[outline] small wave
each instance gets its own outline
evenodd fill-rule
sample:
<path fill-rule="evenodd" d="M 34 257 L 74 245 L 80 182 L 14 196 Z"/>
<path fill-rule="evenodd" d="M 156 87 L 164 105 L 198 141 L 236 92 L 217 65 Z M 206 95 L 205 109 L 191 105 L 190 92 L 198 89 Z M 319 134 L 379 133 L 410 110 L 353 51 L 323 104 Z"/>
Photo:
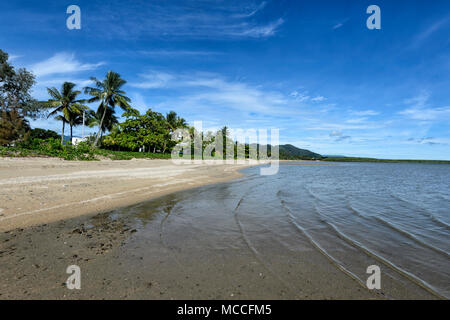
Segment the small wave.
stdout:
<path fill-rule="evenodd" d="M 347 204 L 346 208 L 350 211 L 355 215 L 362 218 L 365 218 L 365 216 L 358 210 L 352 206 L 350 201 L 348 200 L 347 199 Z"/>
<path fill-rule="evenodd" d="M 162 211 L 164 212 L 165 210 L 166 214 L 166 215 L 162 220 L 160 224 L 160 241 L 162 245 L 169 253 L 172 257 L 175 262 L 180 269 L 183 270 L 184 268 L 182 264 L 177 257 L 173 250 L 165 241 L 163 236 L 164 232 L 164 226 L 167 220 L 171 214 L 174 206 L 173 204 L 169 204 L 168 206 L 164 207 Z"/>
<path fill-rule="evenodd" d="M 286 210 L 289 220 L 301 233 L 305 235 L 309 242 L 325 257 L 340 270 L 357 282 L 364 288 L 366 287 L 363 281 L 357 276 L 352 272 L 347 269 L 336 259 L 323 248 L 321 247 L 319 243 L 315 241 L 305 228 L 298 224 L 292 214 L 292 211 L 289 209 L 284 200 L 281 200 L 282 207 Z"/>
<path fill-rule="evenodd" d="M 434 215 L 428 210 L 414 203 L 402 198 L 397 195 L 391 193 L 391 197 L 395 199 L 412 207 L 418 208 L 424 215 L 425 216 L 429 217 L 432 221 L 441 226 L 447 229 L 450 229 L 450 225 L 441 220 Z"/>
<path fill-rule="evenodd" d="M 235 221 L 244 240 L 244 241 L 250 250 L 261 265 L 270 273 L 274 276 L 286 287 L 293 291 L 298 298 L 300 298 L 299 297 L 296 292 L 298 292 L 298 288 L 293 288 L 289 283 L 284 280 L 268 266 L 267 265 L 260 256 L 262 255 L 259 252 L 253 245 L 249 239 L 238 217 L 238 212 L 241 205 L 248 192 L 243 196 L 241 197 L 234 210 L 234 215 Z"/>
<path fill-rule="evenodd" d="M 408 232 L 397 227 L 385 220 L 379 217 L 374 217 L 375 219 L 393 230 L 405 236 L 419 244 L 432 250 L 438 253 L 445 255 L 446 257 L 450 257 L 449 253 L 439 248 L 433 246 L 421 240 L 420 240 L 413 235 Z"/>
<path fill-rule="evenodd" d="M 336 233 L 340 238 L 355 247 L 361 250 L 376 260 L 384 264 L 393 270 L 402 275 L 411 281 L 424 289 L 437 297 L 441 299 L 446 299 L 448 298 L 440 294 L 436 288 L 413 274 L 397 266 L 391 262 L 387 259 L 369 249 L 357 241 L 346 235 L 337 228 L 334 224 L 327 222 L 327 223 Z"/>
<path fill-rule="evenodd" d="M 441 220 L 432 214 L 430 212 L 430 216 L 431 220 L 432 220 L 436 223 L 448 230 L 450 230 L 450 225 Z"/>

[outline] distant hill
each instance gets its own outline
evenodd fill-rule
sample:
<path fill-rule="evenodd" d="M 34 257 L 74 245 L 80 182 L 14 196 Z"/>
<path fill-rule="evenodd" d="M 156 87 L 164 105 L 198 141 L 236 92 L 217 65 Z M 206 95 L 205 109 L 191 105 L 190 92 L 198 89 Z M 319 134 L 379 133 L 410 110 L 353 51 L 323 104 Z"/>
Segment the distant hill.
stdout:
<path fill-rule="evenodd" d="M 279 160 L 309 160 L 322 159 L 323 157 L 319 154 L 310 151 L 305 149 L 301 149 L 294 146 L 290 144 L 282 145 L 277 146 L 279 149 Z M 268 143 L 267 148 L 268 155 L 270 156 L 273 146 Z M 251 144 L 250 146 L 257 148 L 259 151 L 260 145 L 258 144 Z"/>
<path fill-rule="evenodd" d="M 322 157 L 321 155 L 305 149 L 301 149 L 294 146 L 290 144 L 285 144 L 287 145 L 280 145 L 279 148 L 279 155 L 280 159 L 288 160 L 309 159 L 321 159 Z"/>

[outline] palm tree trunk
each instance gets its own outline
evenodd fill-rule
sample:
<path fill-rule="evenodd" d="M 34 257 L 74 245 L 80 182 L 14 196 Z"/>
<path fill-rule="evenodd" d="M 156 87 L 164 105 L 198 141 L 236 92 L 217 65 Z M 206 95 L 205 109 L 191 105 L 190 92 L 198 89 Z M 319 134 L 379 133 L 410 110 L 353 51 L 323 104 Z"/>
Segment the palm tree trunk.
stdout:
<path fill-rule="evenodd" d="M 102 129 L 104 120 L 106 114 L 106 110 L 107 106 L 104 106 L 104 110 L 101 121 L 99 125 L 99 130 L 97 134 L 96 139 L 94 143 L 94 147 L 96 147 L 98 143 Z"/>
<path fill-rule="evenodd" d="M 63 119 L 62 124 L 63 122 L 62 126 L 62 130 L 61 141 L 61 145 L 65 144 L 64 143 L 64 132 L 65 126 L 65 122 Z"/>
<path fill-rule="evenodd" d="M 74 126 L 70 125 L 70 141 L 72 144 L 73 136 L 73 127 Z"/>

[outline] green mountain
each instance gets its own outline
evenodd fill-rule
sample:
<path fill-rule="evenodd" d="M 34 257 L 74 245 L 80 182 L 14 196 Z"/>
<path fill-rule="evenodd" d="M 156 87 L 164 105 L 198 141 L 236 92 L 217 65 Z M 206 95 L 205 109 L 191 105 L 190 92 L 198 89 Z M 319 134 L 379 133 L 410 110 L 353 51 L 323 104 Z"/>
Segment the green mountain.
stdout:
<path fill-rule="evenodd" d="M 306 160 L 317 159 L 321 159 L 322 157 L 321 155 L 310 151 L 305 149 L 301 149 L 289 144 L 285 144 L 287 145 L 280 145 L 279 148 L 279 158 L 283 160 L 298 160 L 302 159 Z"/>

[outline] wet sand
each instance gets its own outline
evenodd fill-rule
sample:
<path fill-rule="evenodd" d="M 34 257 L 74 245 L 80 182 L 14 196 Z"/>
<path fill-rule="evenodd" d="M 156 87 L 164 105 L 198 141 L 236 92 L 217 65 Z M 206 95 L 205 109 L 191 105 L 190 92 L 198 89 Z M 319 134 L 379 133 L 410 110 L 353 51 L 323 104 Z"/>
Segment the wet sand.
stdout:
<path fill-rule="evenodd" d="M 306 250 L 300 259 L 274 251 L 268 252 L 273 263 L 270 269 L 276 269 L 281 274 L 273 273 L 257 260 L 251 251 L 244 249 L 245 245 L 243 241 L 233 250 L 223 250 L 220 255 L 213 254 L 206 242 L 203 249 L 190 246 L 190 250 L 183 250 L 161 241 L 160 227 L 163 216 L 153 216 L 154 221 L 148 222 L 146 231 L 142 232 L 143 225 L 130 216 L 114 212 L 92 215 L 26 228 L 22 228 L 0 233 L 0 299 L 350 299 L 384 299 L 383 293 L 372 293 L 347 277 L 316 251 L 311 248 Z M 81 269 L 81 290 L 68 290 L 65 284 L 68 276 L 65 269 L 70 265 L 78 265 Z M 295 278 L 295 282 L 287 283 L 281 280 L 287 276 Z M 309 246 L 306 240 L 302 245 Z M 134 211 L 133 207 L 126 210 Z"/>

